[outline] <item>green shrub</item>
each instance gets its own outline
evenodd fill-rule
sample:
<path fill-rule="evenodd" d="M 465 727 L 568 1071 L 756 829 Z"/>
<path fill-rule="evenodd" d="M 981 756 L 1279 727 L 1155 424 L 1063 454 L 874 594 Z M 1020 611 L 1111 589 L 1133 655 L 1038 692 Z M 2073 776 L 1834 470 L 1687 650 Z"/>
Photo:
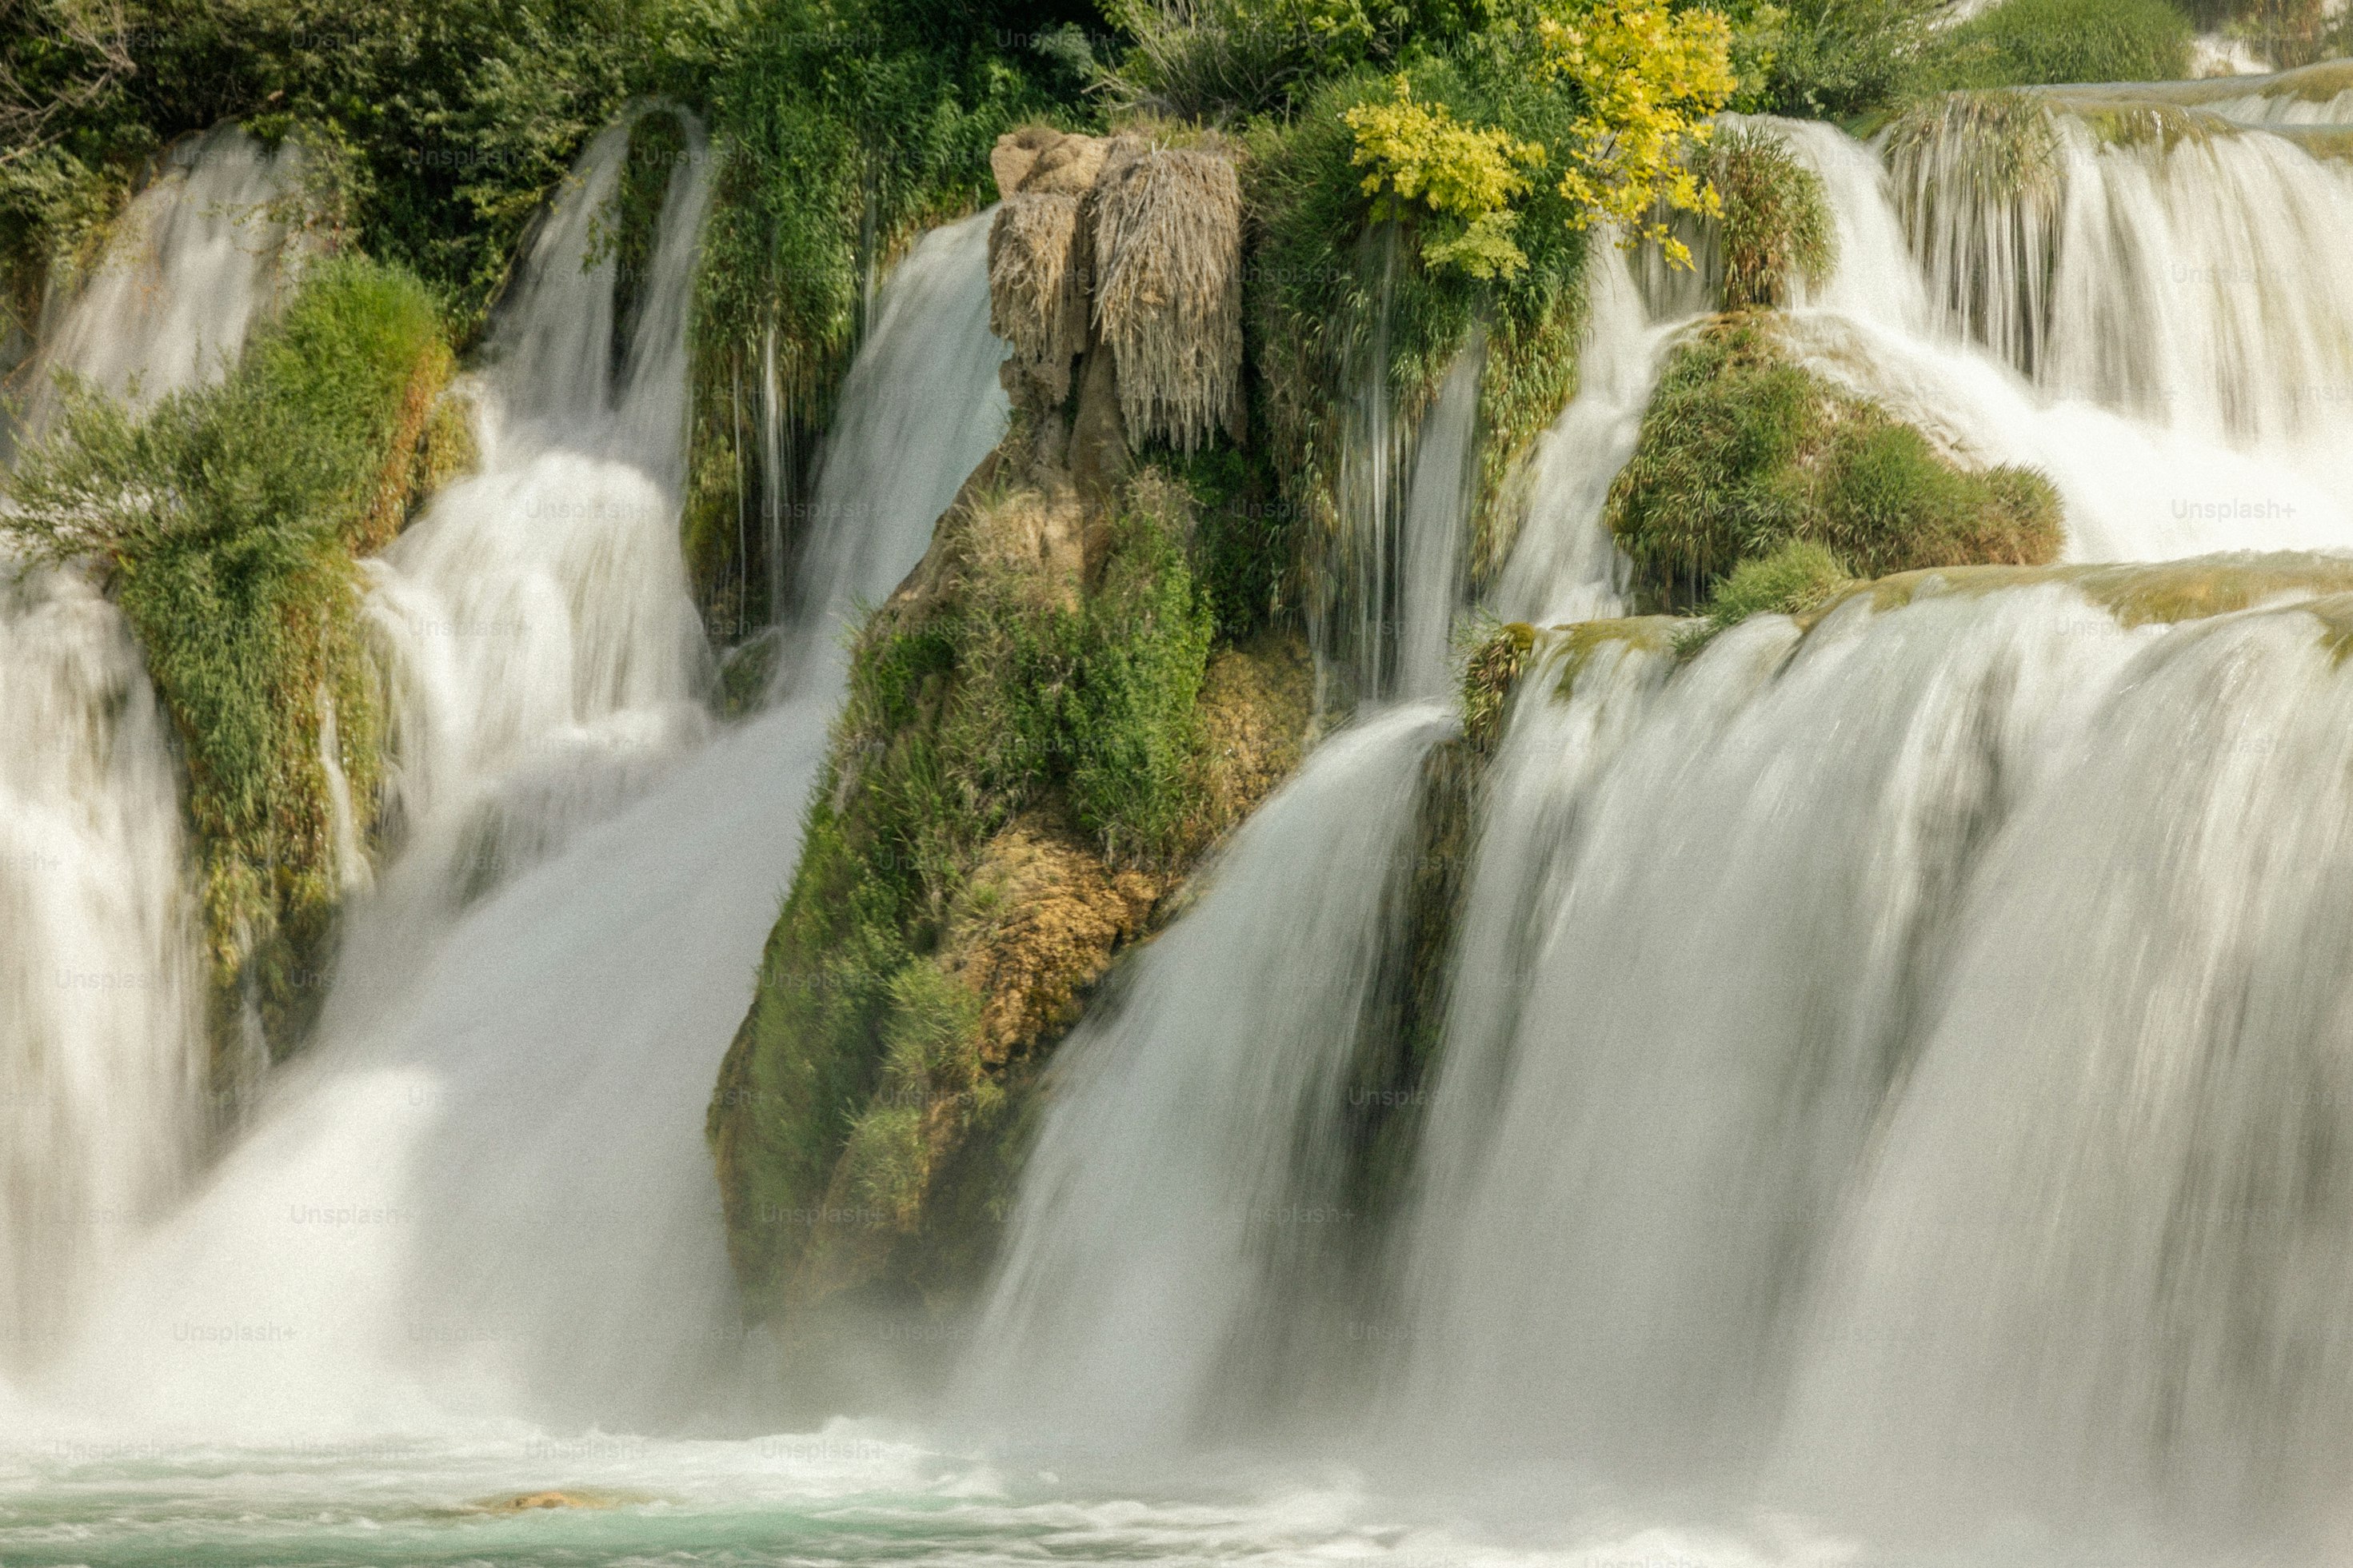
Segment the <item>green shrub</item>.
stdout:
<path fill-rule="evenodd" d="M 1757 46 L 1770 57 L 1762 89 L 1745 106 L 1802 118 L 1853 119 L 1893 108 L 1915 90 L 1924 59 L 1933 47 L 1939 0 L 1792 0 L 1787 5 L 1734 5 L 1737 39 L 1741 24 L 1762 36 Z"/>
<path fill-rule="evenodd" d="M 2029 85 L 2176 79 L 2188 74 L 2194 30 L 2189 16 L 2169 0 L 2004 0 L 2001 4 L 1957 26 L 1938 42 L 1928 68 L 1930 85 L 1946 88 L 1976 89 Z"/>
<path fill-rule="evenodd" d="M 1723 298 L 1727 310 L 1784 303 L 1790 281 L 1799 279 L 1817 286 L 1827 279 L 1835 259 L 1835 234 L 1822 179 L 1795 156 L 1786 142 L 1773 132 L 1741 127 L 1716 136 L 1709 153 L 1710 178 L 1722 200 L 1718 233 L 1724 268 Z"/>
<path fill-rule="evenodd" d="M 2018 468 L 1966 471 L 1932 448 L 1919 432 L 1833 386 L 1788 359 L 1762 315 L 1723 317 L 1675 353 L 1643 423 L 1634 456 L 1612 484 L 1608 520 L 1649 598 L 1668 606 L 1695 605 L 1744 563 L 1776 555 L 1790 540 L 1810 540 L 1835 553 L 1843 571 L 1868 577 L 1922 567 L 1975 563 L 2038 563 L 2054 557 L 2062 538 L 2057 493 L 2042 475 Z"/>
<path fill-rule="evenodd" d="M 1770 555 L 1744 561 L 1717 585 L 1704 610 L 1709 632 L 1720 631 L 1757 614 L 1800 615 L 1818 607 L 1851 579 L 1839 559 L 1827 546 L 1808 538 L 1788 542 Z"/>
<path fill-rule="evenodd" d="M 2002 466 L 1980 472 L 1961 469 L 1933 450 L 1918 429 L 1867 415 L 1848 420 L 1838 432 L 1818 495 L 1821 512 L 1807 531 L 1830 545 L 1858 575 L 1873 577 L 1928 566 L 1968 563 L 2038 564 L 2054 558 L 2062 541 L 2058 497 L 2049 479 L 2031 470 Z"/>
<path fill-rule="evenodd" d="M 185 750 L 216 993 L 227 1010 L 249 989 L 275 1049 L 290 1046 L 320 989 L 314 969 L 339 896 L 322 742 L 322 701 L 331 701 L 359 828 L 368 826 L 378 773 L 376 696 L 358 631 L 355 553 L 381 545 L 400 525 L 419 479 L 418 445 L 451 360 L 433 298 L 409 273 L 354 258 L 316 263 L 280 321 L 260 332 L 226 383 L 163 399 L 142 420 L 101 397 L 76 392 L 51 437 L 21 455 L 5 488 L 15 509 L 0 526 L 38 558 L 98 560 L 132 625 Z"/>
<path fill-rule="evenodd" d="M 1673 601 L 1691 601 L 1745 556 L 1766 553 L 1799 526 L 1808 499 L 1798 458 L 1819 423 L 1814 379 L 1776 353 L 1763 330 L 1737 317 L 1724 328 L 1704 332 L 1674 353 L 1646 414 L 1635 453 L 1612 486 L 1609 522 L 1643 580 Z"/>
<path fill-rule="evenodd" d="M 1373 377 L 1408 420 L 1427 407 L 1474 323 L 1484 318 L 1487 359 L 1480 384 L 1480 480 L 1474 519 L 1473 574 L 1482 578 L 1499 565 L 1511 542 L 1506 478 L 1536 437 L 1556 418 L 1575 384 L 1576 342 L 1584 319 L 1585 235 L 1573 228 L 1555 175 L 1535 172 L 1513 237 L 1526 263 L 1506 279 L 1478 280 L 1458 268 L 1428 266 L 1424 241 L 1447 233 L 1411 217 L 1376 223 L 1345 114 L 1366 102 L 1395 101 L 1395 78 L 1363 69 L 1319 88 L 1293 121 L 1255 128 L 1243 174 L 1254 242 L 1246 309 L 1270 464 L 1293 516 L 1307 525 L 1300 543 L 1308 579 L 1328 596 L 1338 575 L 1336 489 L 1342 442 L 1354 402 Z M 1468 51 L 1456 62 L 1416 58 L 1405 68 L 1412 96 L 1463 123 L 1497 127 L 1519 142 L 1562 145 L 1573 113 L 1567 96 L 1537 84 L 1509 58 Z"/>

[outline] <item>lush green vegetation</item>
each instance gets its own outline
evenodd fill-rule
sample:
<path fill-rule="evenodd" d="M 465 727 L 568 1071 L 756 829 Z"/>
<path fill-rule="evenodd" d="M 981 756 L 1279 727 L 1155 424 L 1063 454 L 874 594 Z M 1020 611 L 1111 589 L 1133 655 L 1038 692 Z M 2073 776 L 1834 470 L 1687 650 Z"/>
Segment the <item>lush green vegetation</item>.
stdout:
<path fill-rule="evenodd" d="M 71 0 L 13 0 L 1 37 L 0 251 L 23 268 L 80 247 L 136 176 L 142 162 L 173 136 L 238 117 L 266 137 L 299 132 L 315 151 L 346 222 L 371 253 L 409 267 L 442 295 L 461 324 L 473 323 L 505 271 L 522 228 L 584 142 L 629 95 L 688 89 L 716 58 L 730 11 L 713 0 L 394 0 L 357 6 L 316 0 L 128 0 L 100 8 Z"/>
<path fill-rule="evenodd" d="M 358 632 L 355 556 L 389 540 L 432 468 L 431 414 L 452 362 L 432 295 L 406 271 L 353 258 L 316 262 L 281 319 L 261 333 L 224 384 L 164 398 L 142 419 L 92 394 L 71 397 L 60 426 L 6 476 L 5 531 L 37 558 L 99 562 L 139 639 L 185 751 L 216 990 L 226 1010 L 253 1002 L 274 1046 L 290 1044 L 322 989 L 321 952 L 340 892 L 323 729 L 330 713 L 359 836 L 368 829 L 377 778 L 378 695 Z"/>
<path fill-rule="evenodd" d="M 1716 137 L 1710 149 L 1710 179 L 1719 193 L 1722 211 L 1717 233 L 1723 269 L 1723 299 L 1725 309 L 1737 310 L 1782 304 L 1792 282 L 1819 284 L 1826 279 L 1834 260 L 1835 234 L 1822 180 L 1797 159 L 1780 136 L 1745 128 Z"/>
<path fill-rule="evenodd" d="M 1651 598 L 1670 608 L 1696 605 L 1744 563 L 1774 555 L 1793 540 L 1811 541 L 1831 553 L 1844 575 L 1869 577 L 1920 567 L 1973 563 L 2036 563 L 2052 559 L 2061 540 L 2059 499 L 2045 478 L 2023 468 L 1966 470 L 1932 448 L 1917 430 L 1822 381 L 1783 353 L 1766 316 L 1751 313 L 1723 318 L 1676 353 L 1645 418 L 1635 455 L 1612 486 L 1608 520 Z M 1767 579 L 1750 578 L 1741 592 L 1757 592 Z"/>
<path fill-rule="evenodd" d="M 2171 79 L 2188 74 L 2193 27 L 2189 16 L 2170 0 L 2007 0 L 1955 28 L 1939 43 L 1932 70 L 1934 85 L 1944 88 L 1990 88 L 2017 85 Z"/>
<path fill-rule="evenodd" d="M 1210 646 L 1209 615 L 1182 549 L 1192 503 L 1175 483 L 1149 468 L 1128 484 L 1097 584 L 1074 601 L 1029 569 L 1005 566 L 987 541 L 1024 524 L 1032 492 L 978 494 L 947 520 L 945 577 L 934 600 L 878 616 L 861 637 L 827 778 L 811 801 L 799 870 L 764 961 L 759 992 L 712 1118 L 723 1181 L 737 1211 L 802 1211 L 820 1203 L 854 1121 L 887 1070 L 916 1082 L 935 1071 L 970 1033 L 969 995 L 941 987 L 931 959 L 981 847 L 1024 811 L 1040 811 L 1087 836 L 1112 867 L 1159 868 L 1197 845 L 1205 801 L 1197 703 Z M 911 1104 L 894 1100 L 855 1123 L 873 1197 L 911 1161 L 919 1123 Z M 806 1239 L 771 1226 L 738 1226 L 738 1262 L 749 1279 L 774 1284 Z M 760 1113 L 731 1117 L 731 1097 Z"/>

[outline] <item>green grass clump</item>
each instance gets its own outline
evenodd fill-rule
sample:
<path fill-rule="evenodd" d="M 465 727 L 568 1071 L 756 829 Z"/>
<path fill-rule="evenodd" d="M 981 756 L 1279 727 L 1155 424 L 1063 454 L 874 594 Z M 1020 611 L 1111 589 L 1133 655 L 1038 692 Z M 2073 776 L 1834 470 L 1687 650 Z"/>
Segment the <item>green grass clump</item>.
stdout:
<path fill-rule="evenodd" d="M 1791 540 L 1768 556 L 1744 561 L 1718 584 L 1704 611 L 1705 618 L 1698 642 L 1757 614 L 1803 615 L 1820 606 L 1851 580 L 1838 556 L 1823 544 L 1810 539 Z"/>
<path fill-rule="evenodd" d="M 1718 232 L 1724 270 L 1723 300 L 1727 310 L 1783 304 L 1793 279 L 1818 285 L 1827 279 L 1835 259 L 1835 233 L 1821 177 L 1798 159 L 1781 136 L 1742 126 L 1716 136 L 1709 151 L 1709 176 L 1723 200 Z"/>
<path fill-rule="evenodd" d="M 2177 79 L 2188 74 L 2195 29 L 2189 16 L 2170 0 L 2004 0 L 2001 4 L 1959 26 L 1938 41 L 1927 68 L 1928 86 L 1956 89 L 1983 89 L 2013 86 Z"/>
<path fill-rule="evenodd" d="M 1175 854 L 1195 813 L 1200 731 L 1194 712 L 1210 647 L 1211 618 L 1195 591 L 1180 542 L 1182 521 L 1167 485 L 1137 486 L 1141 493 L 1117 524 L 1121 531 L 1099 587 L 1089 598 L 1067 722 L 1070 746 L 1069 790 L 1076 816 L 1113 863 L 1162 860 Z"/>
<path fill-rule="evenodd" d="M 1765 318 L 1752 314 L 1724 318 L 1678 350 L 1646 415 L 1634 456 L 1613 484 L 1607 516 L 1648 597 L 1668 608 L 1696 605 L 1745 562 L 1773 556 L 1792 540 L 1811 540 L 1833 552 L 1848 574 L 1867 578 L 1921 567 L 1976 563 L 2039 563 L 2054 556 L 2062 537 L 2057 492 L 2042 475 L 2018 468 L 1965 470 L 1932 448 L 1919 432 L 1823 381 L 1786 357 Z"/>
<path fill-rule="evenodd" d="M 1484 752 L 1501 737 L 1510 700 L 1536 640 L 1534 627 L 1524 622 L 1496 626 L 1474 641 L 1466 658 L 1461 695 L 1463 737 L 1473 748 Z"/>
<path fill-rule="evenodd" d="M 224 384 L 164 398 L 143 419 L 97 395 L 75 394 L 58 429 L 22 457 L 5 484 L 15 509 L 0 525 L 37 558 L 98 560 L 139 640 L 185 751 L 216 994 L 230 1016 L 245 999 L 255 1004 L 274 1050 L 292 1045 L 322 988 L 323 948 L 339 896 L 322 738 L 322 701 L 331 703 L 359 830 L 368 827 L 379 773 L 377 696 L 359 634 L 356 553 L 381 546 L 400 526 L 423 469 L 419 446 L 451 358 L 433 297 L 407 272 L 352 258 L 316 263 L 280 321 L 260 331 Z"/>

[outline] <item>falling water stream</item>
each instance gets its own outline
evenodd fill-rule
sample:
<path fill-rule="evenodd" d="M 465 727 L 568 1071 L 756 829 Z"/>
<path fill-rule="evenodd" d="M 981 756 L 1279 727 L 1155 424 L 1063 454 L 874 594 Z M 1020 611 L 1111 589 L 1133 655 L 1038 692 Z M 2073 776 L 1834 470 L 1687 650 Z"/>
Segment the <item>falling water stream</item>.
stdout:
<path fill-rule="evenodd" d="M 470 389 L 484 458 L 370 567 L 367 612 L 395 718 L 384 860 L 363 884 L 313 1047 L 274 1080 L 239 1143 L 191 1182 L 195 1052 L 173 763 L 121 620 L 76 578 L 31 579 L 0 609 L 0 710 L 75 745 L 1 752 L 0 949 L 0 1563 L 1236 1561 L 1690 1565 L 2322 1562 L 2342 1556 L 2353 1405 L 2353 693 L 2339 666 L 2353 605 L 2311 561 L 2275 560 L 2243 609 L 2174 620 L 2246 563 L 1925 581 L 1904 596 L 1856 595 L 1809 627 L 1761 616 L 1681 658 L 1651 622 L 1541 645 L 1480 783 L 1429 1012 L 1441 1050 L 1368 1092 L 1426 864 L 1432 784 L 1464 764 L 1448 687 L 1466 598 L 1481 344 L 1468 344 L 1410 433 L 1367 414 L 1360 529 L 1379 562 L 1345 724 L 1218 854 L 1181 917 L 1119 970 L 1062 1051 L 995 1283 L 923 1426 L 845 1415 L 815 1433 L 767 1434 L 766 1349 L 738 1330 L 701 1121 L 782 888 L 840 682 L 839 627 L 918 559 L 937 513 L 1005 426 L 985 289 L 986 216 L 928 235 L 886 283 L 827 448 L 771 704 L 722 725 L 679 552 L 688 291 L 706 191 L 699 158 L 681 162 L 632 341 L 614 365 L 613 277 L 590 232 L 627 148 L 614 129 L 541 228 Z M 2092 137 L 2054 96 L 2052 184 L 1998 211 L 1946 142 L 1861 144 L 1825 126 L 1768 121 L 1826 181 L 1840 261 L 1785 318 L 1796 351 L 1972 461 L 2040 466 L 2064 498 L 2069 562 L 2176 562 L 2221 551 L 2353 550 L 2353 180 L 2291 140 L 2250 128 L 2167 146 Z M 1626 583 L 1601 510 L 1687 313 L 1610 251 L 1596 257 L 1577 393 L 1532 453 L 1523 518 L 1482 608 L 1549 626 L 1621 614 Z M 121 332 L 233 350 L 269 288 L 220 253 L 222 312 Z M 2336 100 L 2245 83 L 2191 107 L 2232 126 L 2327 122 Z M 103 335 L 54 362 L 177 385 L 208 360 Z M 504 1515 L 469 1500 L 556 1486 L 611 1506 Z M 58 1000 L 71 952 L 154 981 Z M 1396 1169 L 1368 1186 L 1358 1140 L 1378 1111 Z"/>

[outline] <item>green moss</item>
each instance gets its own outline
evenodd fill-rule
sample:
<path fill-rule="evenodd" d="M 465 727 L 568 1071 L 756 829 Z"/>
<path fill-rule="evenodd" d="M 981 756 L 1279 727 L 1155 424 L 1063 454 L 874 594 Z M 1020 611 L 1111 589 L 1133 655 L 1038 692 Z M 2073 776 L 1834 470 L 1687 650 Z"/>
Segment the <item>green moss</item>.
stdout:
<path fill-rule="evenodd" d="M 2173 562 L 2104 565 L 2057 564 L 2024 569 L 1992 566 L 1971 566 L 1908 572 L 1855 586 L 1851 592 L 1870 594 L 1875 609 L 1894 609 L 1926 595 L 1980 595 L 2048 584 L 2068 586 L 2112 613 L 2122 625 L 2168 624 L 2232 613 L 2268 602 L 2293 602 L 2353 593 L 2353 564 L 2335 557 L 2284 552 L 2215 556 Z"/>
<path fill-rule="evenodd" d="M 252 1002 L 274 1050 L 291 1047 L 323 987 L 321 969 L 339 895 L 327 775 L 321 752 L 324 704 L 330 704 L 359 830 L 368 829 L 379 773 L 377 696 L 358 629 L 355 554 L 388 540 L 416 494 L 421 442 L 451 361 L 434 300 L 412 277 L 396 269 L 350 258 L 315 265 L 280 321 L 260 332 L 224 384 L 166 398 L 142 420 L 93 395 L 77 395 L 53 437 L 22 457 L 10 479 L 8 531 L 39 555 L 101 561 L 185 749 L 218 1015 L 225 1021 Z"/>
<path fill-rule="evenodd" d="M 1709 152 L 1709 176 L 1723 201 L 1718 233 L 1724 271 L 1723 303 L 1727 310 L 1784 304 L 1791 282 L 1801 279 L 1816 287 L 1827 279 L 1835 258 L 1835 235 L 1822 178 L 1798 160 L 1778 134 L 1743 126 L 1716 136 Z"/>
<path fill-rule="evenodd" d="M 1981 562 L 2031 563 L 2051 559 L 2060 543 L 2060 506 L 2048 479 L 2023 469 L 1965 470 L 1931 448 L 1919 432 L 1829 384 L 1786 357 L 1765 318 L 1750 314 L 1720 319 L 1675 353 L 1645 419 L 1635 454 L 1611 488 L 1608 520 L 1649 598 L 1670 607 L 1695 605 L 1743 562 L 1772 555 L 1791 540 L 1810 540 L 1832 551 L 1849 574 L 1869 577 L 1925 566 Z"/>

